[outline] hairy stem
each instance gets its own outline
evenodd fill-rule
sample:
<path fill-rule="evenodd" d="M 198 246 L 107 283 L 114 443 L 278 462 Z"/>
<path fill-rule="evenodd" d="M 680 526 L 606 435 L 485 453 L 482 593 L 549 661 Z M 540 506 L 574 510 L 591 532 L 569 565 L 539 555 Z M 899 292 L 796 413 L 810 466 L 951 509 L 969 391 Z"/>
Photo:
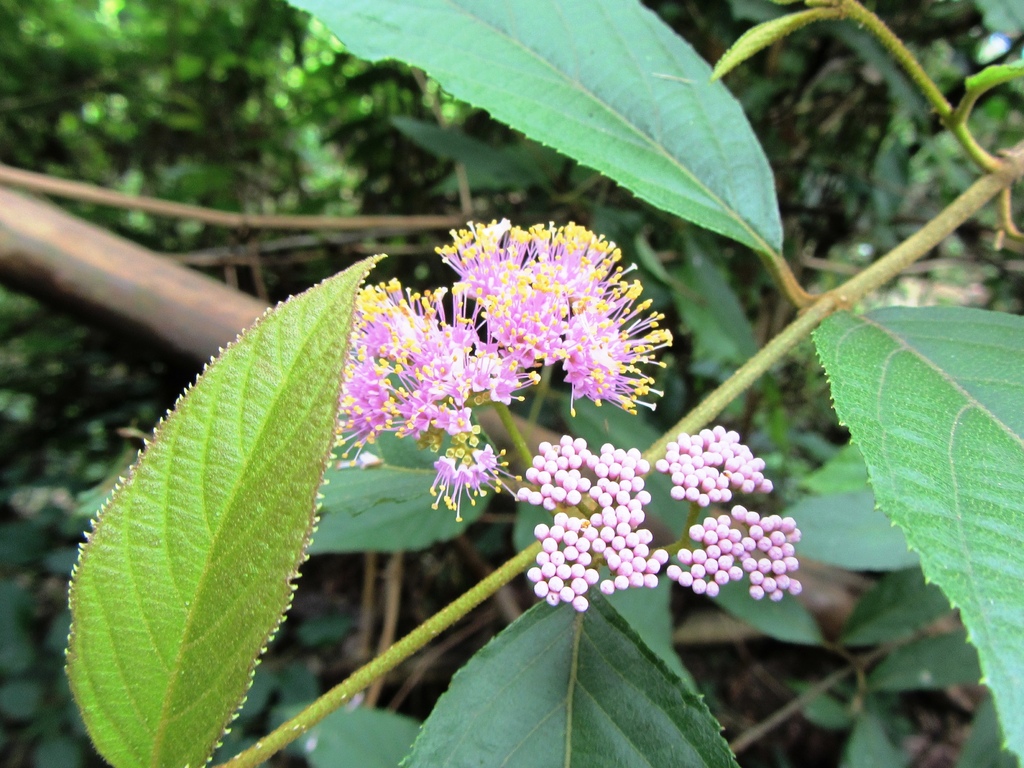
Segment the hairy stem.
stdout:
<path fill-rule="evenodd" d="M 955 110 L 935 83 L 928 75 L 916 58 L 904 44 L 879 17 L 856 0 L 838 0 L 838 7 L 846 17 L 861 24 L 877 38 L 906 72 L 938 114 L 946 128 L 951 131 L 974 162 L 983 170 L 990 173 L 999 170 L 1000 161 L 979 145 L 966 125 L 966 112 Z"/>
<path fill-rule="evenodd" d="M 643 457 L 652 462 L 664 456 L 667 445 L 681 432 L 694 433 L 706 425 L 737 397 L 780 360 L 830 314 L 840 308 L 847 308 L 897 275 L 913 262 L 921 258 L 1024 172 L 1024 142 L 1008 155 L 1008 167 L 983 177 L 976 182 L 920 230 L 869 267 L 837 288 L 821 296 L 789 325 L 649 448 Z"/>
<path fill-rule="evenodd" d="M 494 402 L 493 406 L 515 447 L 519 455 L 525 463 L 528 468 L 531 464 L 533 459 L 533 454 L 527 445 L 521 433 L 515 424 L 510 410 L 507 405 L 499 402 Z"/>
<path fill-rule="evenodd" d="M 302 711 L 252 746 L 217 768 L 254 768 L 301 736 L 331 713 L 352 699 L 353 696 L 392 670 L 426 645 L 443 631 L 450 627 L 523 571 L 528 564 L 534 561 L 541 546 L 538 542 L 519 553 L 450 604 L 417 627 L 382 654 L 361 667 Z"/>
<path fill-rule="evenodd" d="M 777 286 L 791 303 L 799 309 L 809 306 L 816 297 L 805 291 L 799 283 L 785 258 L 779 253 L 773 250 L 757 251 L 762 263 Z"/>

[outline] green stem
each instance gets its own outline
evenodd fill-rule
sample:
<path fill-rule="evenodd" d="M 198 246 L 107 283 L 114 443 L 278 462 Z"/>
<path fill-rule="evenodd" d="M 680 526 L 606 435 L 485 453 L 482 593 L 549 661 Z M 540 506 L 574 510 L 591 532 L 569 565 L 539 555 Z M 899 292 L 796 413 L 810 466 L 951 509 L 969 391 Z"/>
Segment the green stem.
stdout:
<path fill-rule="evenodd" d="M 553 365 L 549 365 L 542 368 L 541 372 L 540 381 L 535 392 L 529 413 L 527 419 L 530 429 L 526 436 L 528 438 L 539 420 L 541 410 L 545 401 L 551 390 L 551 384 L 554 367 Z"/>
<path fill-rule="evenodd" d="M 879 17 L 855 0 L 839 0 L 839 6 L 845 16 L 863 25 L 876 37 L 904 69 L 943 120 L 952 114 L 953 108 L 944 95 L 906 46 Z"/>
<path fill-rule="evenodd" d="M 920 259 L 989 201 L 1014 182 L 1024 171 L 1024 142 L 1007 155 L 1010 162 L 997 173 L 988 174 L 977 181 L 937 216 L 913 235 L 872 265 L 837 288 L 821 296 L 797 318 L 683 418 L 644 453 L 644 458 L 652 462 L 664 456 L 667 445 L 681 432 L 693 434 L 708 423 L 801 341 L 828 316 L 837 309 L 850 307 L 869 293 L 889 281 L 916 260 Z"/>
<path fill-rule="evenodd" d="M 855 0 L 838 0 L 838 7 L 845 16 L 863 25 L 877 38 L 907 73 L 938 114 L 946 128 L 951 131 L 974 162 L 986 172 L 991 173 L 999 169 L 1001 162 L 979 145 L 967 127 L 964 113 L 955 110 L 935 83 L 928 75 L 912 53 L 879 17 Z"/>
<path fill-rule="evenodd" d="M 757 251 L 757 255 L 775 283 L 790 302 L 799 309 L 806 307 L 814 301 L 815 296 L 805 291 L 796 278 L 788 263 L 782 255 L 772 249 Z"/>
<path fill-rule="evenodd" d="M 521 458 L 529 468 L 533 460 L 533 453 L 527 445 L 522 435 L 514 422 L 510 409 L 504 403 L 494 402 L 493 406 Z"/>
<path fill-rule="evenodd" d="M 539 541 L 519 553 L 443 609 L 428 619 L 380 655 L 355 671 L 350 676 L 320 697 L 295 717 L 289 720 L 248 749 L 222 764 L 217 768 L 254 768 L 298 738 L 373 682 L 386 674 L 426 645 L 443 631 L 450 627 L 519 574 L 535 559 L 540 547 Z"/>

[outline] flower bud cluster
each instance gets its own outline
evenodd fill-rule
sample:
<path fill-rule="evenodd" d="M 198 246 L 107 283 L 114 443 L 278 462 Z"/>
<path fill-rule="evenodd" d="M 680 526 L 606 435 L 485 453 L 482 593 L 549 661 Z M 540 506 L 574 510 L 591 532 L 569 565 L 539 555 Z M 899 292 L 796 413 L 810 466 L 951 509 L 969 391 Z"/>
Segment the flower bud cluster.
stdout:
<path fill-rule="evenodd" d="M 718 595 L 720 588 L 731 581 L 739 581 L 746 575 L 750 582 L 749 595 L 757 601 L 767 596 L 774 601 L 781 600 L 785 592 L 795 595 L 801 592 L 802 584 L 790 575 L 800 568 L 794 546 L 800 539 L 800 531 L 793 518 L 774 515 L 763 517 L 737 504 L 730 515 L 706 518 L 702 524 L 694 524 L 689 531 L 689 536 L 698 546 L 692 549 L 680 549 L 676 558 L 686 569 L 672 563 L 666 570 L 666 576 L 685 587 L 691 587 L 696 594 Z"/>
<path fill-rule="evenodd" d="M 712 503 L 725 503 L 732 499 L 734 489 L 747 493 L 758 491 L 768 493 L 772 490 L 772 483 L 764 477 L 764 461 L 755 457 L 747 446 L 741 443 L 739 434 L 716 425 L 713 430 L 705 429 L 695 436 L 681 433 L 675 441 L 668 444 L 665 458 L 656 462 L 655 467 L 659 472 L 670 475 L 673 485 L 672 498 L 679 501 L 689 501 L 705 507 Z"/>
<path fill-rule="evenodd" d="M 540 490 L 520 489 L 517 498 L 550 510 L 578 505 L 586 492 L 601 508 L 588 519 L 572 517 L 562 510 L 556 514 L 552 526 L 539 524 L 533 532 L 542 545 L 536 564 L 526 575 L 535 585 L 534 592 L 553 606 L 569 601 L 577 611 L 584 611 L 590 605 L 585 593 L 596 583 L 605 595 L 632 587 L 655 587 L 658 583 L 658 573 L 669 557 L 664 550 L 651 551 L 652 533 L 641 525 L 645 522 L 644 505 L 650 502 L 650 495 L 644 488 L 644 477 L 651 469 L 638 450 L 624 451 L 606 443 L 597 455 L 589 450 L 585 440 L 564 436 L 557 447 L 543 442 L 526 478 L 539 486 Z M 611 575 L 601 581 L 597 569 L 592 567 L 594 554 L 603 556 Z M 579 472 L 585 466 L 598 478 L 593 484 Z"/>

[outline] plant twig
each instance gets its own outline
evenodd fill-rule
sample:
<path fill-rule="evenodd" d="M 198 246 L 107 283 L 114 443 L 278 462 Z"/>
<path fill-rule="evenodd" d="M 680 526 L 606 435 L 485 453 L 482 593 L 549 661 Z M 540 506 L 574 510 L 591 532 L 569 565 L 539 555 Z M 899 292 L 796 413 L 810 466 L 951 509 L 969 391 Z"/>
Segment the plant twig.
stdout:
<path fill-rule="evenodd" d="M 925 255 L 988 202 L 1024 174 L 1024 141 L 1007 154 L 1008 163 L 997 172 L 983 176 L 920 230 L 862 272 L 819 298 L 764 347 L 649 448 L 643 457 L 651 461 L 664 457 L 667 445 L 681 432 L 694 433 L 707 424 L 810 333 L 821 322 L 837 309 L 849 307 L 900 273 L 908 266 Z"/>
<path fill-rule="evenodd" d="M 517 452 L 528 468 L 533 460 L 533 454 L 527 445 L 520 431 L 513 420 L 511 412 L 507 405 L 498 402 L 494 402 L 493 406 L 503 425 Z"/>
<path fill-rule="evenodd" d="M 516 555 L 491 574 L 413 630 L 379 656 L 361 667 L 294 717 L 287 721 L 254 745 L 222 764 L 217 768 L 255 768 L 301 736 L 377 679 L 382 677 L 429 643 L 435 637 L 450 627 L 524 570 L 535 559 L 541 545 L 537 542 Z"/>
<path fill-rule="evenodd" d="M 1013 220 L 1012 205 L 1012 195 L 1010 186 L 1002 190 L 998 206 L 1000 221 L 1000 234 L 1004 237 L 1017 242 L 1024 242 L 1024 234 L 1018 229 Z M 1002 242 L 998 242 L 997 249 L 1001 249 Z"/>
<path fill-rule="evenodd" d="M 837 5 L 846 17 L 861 24 L 879 40 L 909 76 L 938 114 L 946 128 L 951 131 L 974 162 L 985 171 L 991 173 L 999 169 L 1001 162 L 978 144 L 966 125 L 966 113 L 954 109 L 941 91 L 907 47 L 890 29 L 883 20 L 856 0 L 838 0 Z"/>
<path fill-rule="evenodd" d="M 385 595 L 384 620 L 377 648 L 378 655 L 387 650 L 394 641 L 401 604 L 401 591 L 403 576 L 404 553 L 399 551 L 392 554 L 385 571 L 386 588 Z M 382 676 L 373 682 L 366 695 L 363 705 L 369 708 L 375 707 L 386 679 Z"/>
<path fill-rule="evenodd" d="M 237 213 L 224 211 L 149 197 L 129 195 L 81 182 L 61 179 L 0 164 L 0 183 L 36 192 L 126 209 L 144 211 L 155 215 L 196 220 L 207 224 L 245 230 L 252 229 L 317 230 L 358 230 L 377 227 L 399 227 L 405 229 L 446 229 L 464 222 L 464 216 L 440 216 L 430 215 L 408 216 L 362 216 L 268 215 Z"/>

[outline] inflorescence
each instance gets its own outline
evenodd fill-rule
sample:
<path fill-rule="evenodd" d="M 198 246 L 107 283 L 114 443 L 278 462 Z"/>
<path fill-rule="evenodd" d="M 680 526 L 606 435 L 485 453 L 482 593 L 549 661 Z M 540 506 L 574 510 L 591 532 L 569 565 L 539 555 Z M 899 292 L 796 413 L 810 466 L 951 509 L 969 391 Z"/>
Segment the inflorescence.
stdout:
<path fill-rule="evenodd" d="M 437 251 L 459 278 L 450 289 L 415 293 L 393 280 L 360 290 L 340 401 L 339 444 L 360 450 L 386 432 L 409 438 L 439 453 L 432 493 L 461 519 L 461 505 L 513 481 L 502 455 L 485 442 L 473 418 L 474 407 L 511 403 L 522 389 L 538 383 L 542 366 L 561 366 L 573 397 L 611 403 L 633 414 L 651 392 L 654 379 L 640 368 L 672 340 L 647 301 L 639 301 L 641 284 L 627 280 L 615 245 L 579 226 L 517 228 L 505 220 L 452 233 L 456 241 Z M 644 524 L 651 497 L 644 480 L 652 469 L 637 449 L 623 450 L 606 443 L 596 454 L 583 439 L 564 436 L 557 444 L 543 443 L 525 476 L 531 486 L 515 491 L 516 498 L 555 513 L 551 525 L 539 524 L 534 533 L 543 546 L 528 574 L 537 595 L 553 605 L 565 602 L 586 611 L 588 590 L 596 584 L 605 595 L 633 587 L 656 587 L 659 573 L 699 594 L 715 596 L 725 584 L 747 578 L 751 597 L 778 600 L 802 589 L 792 574 L 800 567 L 794 551 L 801 534 L 792 518 L 764 517 L 739 505 L 688 530 L 692 545 L 679 550 L 672 565 L 665 549 L 650 549 L 653 537 Z M 672 478 L 671 498 L 691 504 L 691 517 L 702 507 L 731 501 L 734 493 L 771 492 L 764 465 L 734 433 L 717 426 L 694 435 L 680 434 L 653 468 Z"/>
<path fill-rule="evenodd" d="M 527 576 L 534 584 L 534 592 L 553 606 L 566 601 L 579 611 L 588 609 L 587 590 L 596 583 L 605 594 L 632 587 L 656 587 L 659 572 L 669 559 L 665 549 L 651 550 L 652 533 L 644 527 L 646 505 L 652 500 L 643 480 L 652 468 L 636 449 L 625 451 L 606 443 L 598 455 L 591 452 L 583 439 L 564 436 L 558 445 L 543 442 L 525 478 L 535 487 L 520 489 L 516 498 L 556 513 L 552 525 L 539 524 L 533 533 L 543 546 Z M 694 546 L 678 550 L 676 562 L 665 568 L 665 576 L 696 593 L 715 597 L 723 585 L 748 577 L 751 598 L 780 600 L 786 592 L 800 594 L 801 583 L 790 575 L 799 568 L 794 546 L 801 538 L 793 518 L 765 517 L 736 504 L 729 515 L 710 516 L 687 531 Z M 755 458 L 736 433 L 717 427 L 694 436 L 681 434 L 654 468 L 672 477 L 674 500 L 691 502 L 694 509 L 732 499 L 732 490 L 770 492 L 773 484 L 763 476 L 764 462 Z M 600 509 L 588 518 L 569 514 L 583 503 L 585 493 Z M 593 556 L 601 555 L 612 576 L 601 581 Z M 589 471 L 596 479 L 592 481 L 582 471 Z"/>
<path fill-rule="evenodd" d="M 450 290 L 419 293 L 404 289 L 397 280 L 364 288 L 357 296 L 355 321 L 340 404 L 340 443 L 360 449 L 388 431 L 443 453 L 434 465 L 438 473 L 432 492 L 460 517 L 462 499 L 485 495 L 488 488 L 500 489 L 509 477 L 501 454 L 483 443 L 471 409 L 490 403 L 509 404 L 522 389 L 539 382 L 538 368 L 560 364 L 575 398 L 590 398 L 599 404 L 606 401 L 633 413 L 652 390 L 653 380 L 640 366 L 654 362 L 654 351 L 669 344 L 672 336 L 658 326 L 662 315 L 648 312 L 650 301 L 638 301 L 642 289 L 638 281 L 626 281 L 617 247 L 574 223 L 561 228 L 536 226 L 524 231 L 505 220 L 454 233 L 455 243 L 437 250 L 459 277 Z"/>

